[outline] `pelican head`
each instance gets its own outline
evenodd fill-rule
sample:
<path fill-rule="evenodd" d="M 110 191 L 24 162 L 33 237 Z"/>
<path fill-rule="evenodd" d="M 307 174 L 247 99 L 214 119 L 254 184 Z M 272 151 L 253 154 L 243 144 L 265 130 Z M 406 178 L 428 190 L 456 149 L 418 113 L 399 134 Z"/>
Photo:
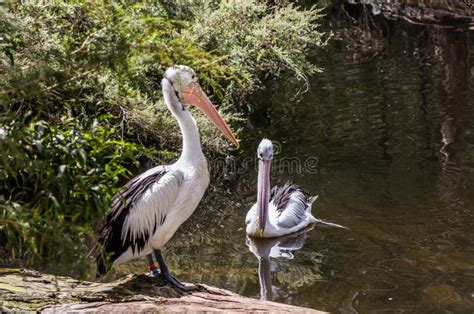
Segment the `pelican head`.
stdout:
<path fill-rule="evenodd" d="M 258 186 L 257 203 L 257 210 L 259 214 L 259 228 L 261 233 L 264 233 L 267 218 L 267 214 L 270 198 L 270 172 L 271 162 L 273 158 L 273 145 L 271 141 L 267 139 L 263 139 L 259 145 L 257 151 L 257 156 L 259 160 Z"/>
<path fill-rule="evenodd" d="M 197 78 L 196 74 L 194 70 L 188 66 L 182 65 L 176 65 L 168 68 L 165 73 L 164 76 L 172 85 L 175 91 L 182 97 L 182 89 L 191 83 L 197 83 Z"/>
<path fill-rule="evenodd" d="M 231 130 L 225 121 L 218 112 L 200 86 L 195 71 L 188 66 L 180 65 L 175 65 L 167 69 L 164 75 L 164 80 L 167 80 L 171 84 L 180 102 L 183 103 L 194 106 L 201 110 L 214 124 L 228 139 L 238 147 L 239 147 L 239 143 Z M 181 106 L 182 111 L 186 110 L 186 106 Z M 174 109 L 176 111 L 179 107 Z"/>
<path fill-rule="evenodd" d="M 273 158 L 274 151 L 273 149 L 273 145 L 271 141 L 265 138 L 260 142 L 260 143 L 257 150 L 257 155 L 259 159 L 260 160 L 271 161 Z"/>

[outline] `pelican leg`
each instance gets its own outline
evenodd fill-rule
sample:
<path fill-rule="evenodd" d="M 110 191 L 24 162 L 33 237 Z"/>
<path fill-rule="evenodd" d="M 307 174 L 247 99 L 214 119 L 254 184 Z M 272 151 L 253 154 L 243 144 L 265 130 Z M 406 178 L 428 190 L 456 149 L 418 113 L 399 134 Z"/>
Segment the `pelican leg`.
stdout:
<path fill-rule="evenodd" d="M 160 268 L 161 275 L 165 278 L 167 282 L 168 282 L 175 287 L 181 290 L 186 290 L 186 287 L 181 283 L 173 276 L 171 274 L 169 271 L 167 266 L 161 253 L 161 250 L 154 250 L 155 256 Z"/>
<path fill-rule="evenodd" d="M 151 254 L 149 254 L 145 257 L 147 258 L 147 262 L 149 266 L 150 274 L 149 272 L 148 276 L 154 278 L 158 276 L 159 276 L 160 272 L 157 267 L 156 264 L 153 259 L 153 255 Z"/>

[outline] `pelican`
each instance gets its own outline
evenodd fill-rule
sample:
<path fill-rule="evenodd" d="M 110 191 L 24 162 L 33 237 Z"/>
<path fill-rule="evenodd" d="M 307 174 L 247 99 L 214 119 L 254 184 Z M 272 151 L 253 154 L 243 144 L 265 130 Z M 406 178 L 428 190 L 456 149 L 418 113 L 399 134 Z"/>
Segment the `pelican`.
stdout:
<path fill-rule="evenodd" d="M 310 197 L 297 185 L 288 180 L 283 187 L 274 186 L 270 192 L 270 169 L 273 158 L 273 145 L 271 141 L 267 139 L 263 139 L 259 145 L 257 151 L 257 156 L 259 160 L 257 191 L 257 201 L 248 212 L 245 221 L 247 234 L 252 237 L 267 238 L 276 237 L 293 233 L 302 230 L 311 224 L 319 222 L 331 226 L 348 229 L 339 225 L 323 221 L 314 217 L 311 213 L 312 204 L 316 201 L 317 197 Z"/>
<path fill-rule="evenodd" d="M 111 266 L 146 256 L 151 276 L 162 275 L 167 282 L 184 291 L 185 286 L 172 276 L 163 258 L 161 250 L 174 234 L 180 225 L 186 221 L 197 207 L 209 183 L 209 174 L 206 160 L 203 154 L 197 125 L 186 105 L 192 105 L 201 110 L 232 143 L 239 147 L 236 137 L 198 84 L 195 72 L 188 66 L 174 66 L 167 69 L 161 83 L 165 103 L 178 123 L 183 137 L 182 152 L 178 160 L 174 164 L 157 166 L 135 177 L 126 184 L 121 192 L 117 193 L 112 200 L 112 204 L 103 223 L 98 241 L 101 248 L 96 258 L 97 271 L 99 275 L 106 273 Z M 158 262 L 159 272 L 153 258 L 153 254 Z"/>

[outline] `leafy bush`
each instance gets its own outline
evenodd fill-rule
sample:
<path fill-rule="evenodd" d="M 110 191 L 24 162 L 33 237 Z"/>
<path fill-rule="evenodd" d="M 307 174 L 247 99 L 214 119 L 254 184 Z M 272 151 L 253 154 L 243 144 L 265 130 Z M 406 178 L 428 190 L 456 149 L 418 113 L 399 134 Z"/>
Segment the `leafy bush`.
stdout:
<path fill-rule="evenodd" d="M 189 35 L 197 41 L 204 48 L 224 56 L 223 62 L 230 67 L 239 69 L 239 74 L 242 79 L 241 85 L 250 91 L 260 86 L 262 76 L 271 74 L 277 76 L 283 71 L 289 71 L 294 74 L 297 79 L 307 84 L 307 76 L 322 71 L 308 59 L 311 50 L 326 43 L 323 33 L 319 32 L 317 21 L 321 16 L 321 10 L 314 7 L 304 11 L 300 10 L 292 4 L 271 7 L 264 2 L 254 0 L 245 2 L 234 0 L 232 1 L 223 1 L 217 6 L 207 3 L 198 9 L 196 15 L 196 21 L 188 31 Z"/>
<path fill-rule="evenodd" d="M 174 64 L 187 64 L 195 69 L 203 86 L 231 124 L 244 119 L 235 103 L 242 102 L 244 96 L 261 86 L 263 77 L 289 71 L 298 79 L 306 80 L 306 75 L 319 71 L 306 57 L 310 50 L 324 43 L 316 22 L 320 12 L 316 9 L 302 10 L 290 4 L 274 6 L 256 1 L 178 2 L 121 2 L 76 0 L 71 1 L 37 2 L 33 1 L 24 3 L 8 1 L 0 6 L 0 125 L 1 137 L 0 178 L 0 240 L 7 239 L 10 254 L 29 252 L 41 256 L 57 252 L 59 245 L 81 248 L 106 208 L 121 179 L 132 175 L 127 169 L 134 168 L 143 147 L 154 147 L 156 153 L 174 155 L 181 142 L 177 125 L 162 102 L 160 80 L 166 68 Z M 214 152 L 226 150 L 224 142 L 210 122 L 196 114 L 206 150 Z"/>
<path fill-rule="evenodd" d="M 94 122 L 79 122 L 74 119 L 64 117 L 54 124 L 42 120 L 30 123 L 24 128 L 19 120 L 1 121 L 4 126 L 0 130 L 1 167 L 0 172 L 0 221 L 2 230 L 7 236 L 12 255 L 17 252 L 22 254 L 27 249 L 36 254 L 42 254 L 45 242 L 51 247 L 56 243 L 69 243 L 72 247 L 76 247 L 85 241 L 84 233 L 97 222 L 107 207 L 112 196 L 117 190 L 117 183 L 122 179 L 132 174 L 124 165 L 137 164 L 137 158 L 143 150 L 139 146 L 119 140 L 115 130 Z M 143 152 L 150 154 L 149 150 Z"/>

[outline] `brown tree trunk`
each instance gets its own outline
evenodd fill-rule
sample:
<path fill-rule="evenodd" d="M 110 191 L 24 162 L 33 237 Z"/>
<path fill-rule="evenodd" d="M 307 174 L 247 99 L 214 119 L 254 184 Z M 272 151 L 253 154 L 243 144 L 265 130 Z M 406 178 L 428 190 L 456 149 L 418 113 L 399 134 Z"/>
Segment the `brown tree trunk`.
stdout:
<path fill-rule="evenodd" d="M 98 311 L 105 312 L 163 312 L 214 311 L 239 312 L 254 312 L 258 311 L 275 312 L 323 313 L 315 310 L 244 297 L 226 290 L 201 284 L 196 284 L 190 292 L 183 292 L 167 285 L 160 279 L 151 279 L 144 275 L 131 275 L 109 283 L 101 283 L 80 281 L 69 278 L 43 274 L 29 270 L 0 268 L 0 312 L 11 310 L 20 311 L 58 312 Z"/>

